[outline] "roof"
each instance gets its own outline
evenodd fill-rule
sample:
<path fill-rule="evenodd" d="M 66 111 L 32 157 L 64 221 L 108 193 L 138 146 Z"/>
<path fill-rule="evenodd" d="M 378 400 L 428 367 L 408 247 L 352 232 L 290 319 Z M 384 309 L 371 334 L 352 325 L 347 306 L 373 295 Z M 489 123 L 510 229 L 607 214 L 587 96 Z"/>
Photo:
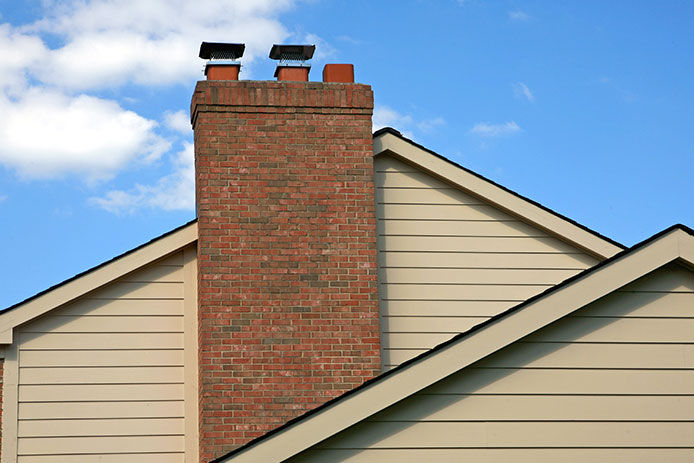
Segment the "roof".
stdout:
<path fill-rule="evenodd" d="M 674 225 L 629 249 L 625 250 L 530 299 L 451 339 L 307 413 L 219 458 L 214 462 L 282 461 L 355 424 L 461 369 L 641 277 L 673 261 L 679 261 L 694 266 L 694 231 L 683 225 Z"/>
<path fill-rule="evenodd" d="M 623 250 L 625 246 L 583 225 L 509 189 L 454 162 L 428 149 L 405 137 L 395 129 L 387 127 L 374 132 L 374 155 L 388 154 L 395 157 L 447 181 L 513 215 L 571 243 L 601 259 L 610 257 Z"/>
<path fill-rule="evenodd" d="M 197 218 L 181 226 L 159 236 L 139 246 L 53 286 L 3 310 L 0 314 L 0 344 L 11 344 L 13 328 L 108 283 L 149 263 L 175 251 L 197 240 Z"/>

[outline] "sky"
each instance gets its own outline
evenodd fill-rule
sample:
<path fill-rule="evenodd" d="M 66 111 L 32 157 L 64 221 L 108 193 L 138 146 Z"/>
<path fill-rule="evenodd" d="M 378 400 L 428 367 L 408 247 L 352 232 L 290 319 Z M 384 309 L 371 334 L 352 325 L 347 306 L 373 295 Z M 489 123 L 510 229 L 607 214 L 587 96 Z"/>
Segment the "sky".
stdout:
<path fill-rule="evenodd" d="M 204 78 L 198 52 L 201 41 L 244 42 L 241 79 L 272 80 L 275 64 L 267 57 L 273 43 L 301 43 L 317 45 L 310 80 L 319 80 L 324 63 L 353 63 L 356 81 L 372 85 L 375 94 L 374 129 L 390 125 L 422 145 L 630 247 L 675 222 L 694 226 L 692 179 L 694 171 L 694 2 L 671 0 L 660 2 L 635 1 L 409 0 L 387 1 L 348 0 L 22 0 L 0 3 L 0 255 L 0 308 L 7 307 L 195 218 L 192 137 L 188 110 L 195 82 Z"/>

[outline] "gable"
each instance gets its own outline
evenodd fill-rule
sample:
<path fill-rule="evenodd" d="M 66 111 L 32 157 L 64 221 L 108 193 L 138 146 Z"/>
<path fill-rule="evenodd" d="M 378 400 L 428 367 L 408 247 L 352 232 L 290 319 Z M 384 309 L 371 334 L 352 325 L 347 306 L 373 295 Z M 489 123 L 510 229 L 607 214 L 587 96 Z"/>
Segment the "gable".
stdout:
<path fill-rule="evenodd" d="M 379 261 L 379 291 L 381 320 L 382 360 L 385 371 L 412 358 L 494 316 L 598 263 L 601 259 L 522 219 L 423 170 L 384 153 L 374 159 Z"/>
<path fill-rule="evenodd" d="M 508 212 L 539 228 L 547 231 L 601 259 L 608 258 L 625 249 L 624 246 L 542 205 L 457 164 L 450 160 L 404 137 L 393 128 L 384 128 L 374 133 L 373 145 L 375 158 L 384 155 L 393 156 L 425 172 L 430 173 L 463 190 L 494 205 L 501 210 Z"/>
<path fill-rule="evenodd" d="M 192 221 L 151 240 L 112 259 L 64 281 L 4 310 L 0 311 L 0 344 L 11 344 L 13 340 L 13 334 L 14 328 L 76 299 L 92 291 L 110 283 L 134 271 L 197 241 L 197 220 Z"/>
<path fill-rule="evenodd" d="M 121 459 L 133 461 L 184 461 L 197 455 L 197 368 L 196 251 L 194 243 L 166 255 L 14 328 L 14 341 L 6 350 L 3 391 L 2 448 L 3 461 L 34 461 L 38 458 L 65 461 L 88 455 L 106 461 Z"/>
<path fill-rule="evenodd" d="M 509 461 L 651 461 L 664 458 L 668 461 L 692 461 L 691 437 L 694 433 L 694 371 L 694 272 L 680 265 L 669 264 L 521 339 L 328 439 L 288 461 L 294 463 L 321 461 L 349 462 L 464 461 L 496 462 Z"/>

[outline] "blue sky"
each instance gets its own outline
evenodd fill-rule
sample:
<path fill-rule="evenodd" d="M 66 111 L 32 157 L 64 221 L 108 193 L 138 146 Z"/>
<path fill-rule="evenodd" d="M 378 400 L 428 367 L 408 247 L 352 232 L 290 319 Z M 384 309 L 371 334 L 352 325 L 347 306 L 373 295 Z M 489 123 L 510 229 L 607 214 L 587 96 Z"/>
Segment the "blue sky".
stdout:
<path fill-rule="evenodd" d="M 196 55 L 201 40 L 247 43 L 242 79 L 271 80 L 275 65 L 266 57 L 272 43 L 316 43 L 311 79 L 319 80 L 324 62 L 353 62 L 357 81 L 373 85 L 376 103 L 374 127 L 393 126 L 422 145 L 629 246 L 674 223 L 694 224 L 691 188 L 694 169 L 694 49 L 694 3 L 682 1 L 523 1 L 499 0 L 402 1 L 179 0 L 28 0 L 2 3 L 0 10 L 0 195 L 2 257 L 0 307 L 6 307 L 165 232 L 194 218 L 191 132 L 187 118 L 190 97 L 204 65 Z"/>

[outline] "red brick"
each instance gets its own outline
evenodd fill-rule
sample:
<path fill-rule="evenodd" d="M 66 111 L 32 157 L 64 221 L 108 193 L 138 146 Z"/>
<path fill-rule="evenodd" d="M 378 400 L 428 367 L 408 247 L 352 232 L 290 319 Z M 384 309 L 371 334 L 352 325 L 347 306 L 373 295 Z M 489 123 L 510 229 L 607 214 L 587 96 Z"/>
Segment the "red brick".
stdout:
<path fill-rule="evenodd" d="M 196 187 L 199 232 L 198 253 L 201 461 L 217 457 L 350 389 L 380 372 L 375 203 L 373 180 L 371 117 L 374 99 L 369 85 L 309 82 L 199 81 L 190 106 L 195 133 Z"/>

